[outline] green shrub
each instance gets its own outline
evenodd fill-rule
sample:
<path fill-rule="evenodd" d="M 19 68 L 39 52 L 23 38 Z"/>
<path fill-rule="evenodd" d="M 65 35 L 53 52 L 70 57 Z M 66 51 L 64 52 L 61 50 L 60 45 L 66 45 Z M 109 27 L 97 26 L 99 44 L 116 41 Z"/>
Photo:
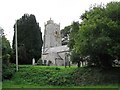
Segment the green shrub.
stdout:
<path fill-rule="evenodd" d="M 2 67 L 2 77 L 3 81 L 5 79 L 11 79 L 14 74 L 15 74 L 15 65 L 13 64 L 8 64 L 10 65 L 3 64 Z"/>
<path fill-rule="evenodd" d="M 60 68 L 56 67 L 55 70 L 60 70 Z"/>

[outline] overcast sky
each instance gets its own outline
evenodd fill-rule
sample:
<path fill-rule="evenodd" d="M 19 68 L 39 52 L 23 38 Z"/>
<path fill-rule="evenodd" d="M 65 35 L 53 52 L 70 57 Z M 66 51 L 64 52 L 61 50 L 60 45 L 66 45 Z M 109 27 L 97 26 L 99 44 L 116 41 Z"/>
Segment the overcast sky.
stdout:
<path fill-rule="evenodd" d="M 80 21 L 79 17 L 80 17 L 81 14 L 85 12 L 85 10 L 89 10 L 89 6 L 90 7 L 92 3 L 93 6 L 96 2 L 96 4 L 101 4 L 99 3 L 105 4 L 112 1 L 120 1 L 120 0 L 0 0 L 0 28 L 1 26 L 4 30 L 4 34 L 5 33 L 8 40 L 10 40 L 10 42 L 12 42 L 13 36 L 13 26 L 16 20 L 20 18 L 26 13 L 30 14 L 34 14 L 36 17 L 38 23 L 39 21 L 40 28 L 41 26 L 41 31 L 44 32 L 44 22 L 45 22 L 51 18 L 53 19 L 55 23 L 60 23 L 61 27 L 59 28 L 63 29 L 66 26 L 71 24 L 74 21 Z"/>

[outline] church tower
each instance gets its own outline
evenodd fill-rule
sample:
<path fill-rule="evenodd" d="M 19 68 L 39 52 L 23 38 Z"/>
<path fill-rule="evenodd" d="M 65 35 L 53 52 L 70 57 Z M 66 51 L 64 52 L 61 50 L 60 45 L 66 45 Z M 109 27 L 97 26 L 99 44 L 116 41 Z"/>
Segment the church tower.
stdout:
<path fill-rule="evenodd" d="M 43 50 L 43 52 L 47 49 L 54 47 L 62 46 L 61 45 L 61 37 L 60 28 L 60 24 L 57 24 L 53 22 L 55 21 L 51 20 L 51 17 L 50 20 L 47 21 L 47 24 L 45 24 L 44 37 Z"/>
<path fill-rule="evenodd" d="M 54 66 L 60 66 L 67 65 L 69 64 L 69 60 L 68 56 L 69 52 L 69 47 L 66 46 L 68 45 L 63 45 L 62 47 L 61 41 L 62 41 L 61 37 L 60 28 L 60 24 L 58 24 L 54 23 L 54 21 L 50 19 L 50 21 L 49 19 L 45 25 L 44 34 L 43 48 L 42 57 L 42 61 L 44 65 L 48 65 L 52 66 L 56 65 Z"/>

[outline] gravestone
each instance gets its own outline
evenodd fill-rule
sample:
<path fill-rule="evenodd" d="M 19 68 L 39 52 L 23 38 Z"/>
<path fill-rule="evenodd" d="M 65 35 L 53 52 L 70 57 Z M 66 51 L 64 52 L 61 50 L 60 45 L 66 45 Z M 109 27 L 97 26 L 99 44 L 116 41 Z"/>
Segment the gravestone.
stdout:
<path fill-rule="evenodd" d="M 33 58 L 32 61 L 32 65 L 35 65 L 35 58 Z"/>

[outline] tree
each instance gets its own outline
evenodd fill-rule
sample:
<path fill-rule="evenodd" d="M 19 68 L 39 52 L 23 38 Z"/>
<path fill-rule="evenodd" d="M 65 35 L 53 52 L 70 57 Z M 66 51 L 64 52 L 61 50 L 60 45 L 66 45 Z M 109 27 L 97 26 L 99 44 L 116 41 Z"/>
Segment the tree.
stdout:
<path fill-rule="evenodd" d="M 25 14 L 18 20 L 17 21 L 17 28 L 18 38 L 17 36 L 18 40 L 18 54 L 19 64 L 31 64 L 32 62 L 32 58 L 35 58 L 35 60 L 39 60 L 37 59 L 41 58 L 42 44 L 43 43 L 42 38 L 41 27 L 40 29 L 39 25 L 36 20 L 35 16 L 31 14 L 30 15 L 26 14 Z M 14 34 L 13 40 L 13 44 L 12 46 L 15 51 L 15 32 Z M 15 30 L 15 25 L 14 27 L 14 32 Z"/>
<path fill-rule="evenodd" d="M 81 26 L 77 35 L 77 38 L 75 40 L 74 50 L 80 54 L 81 55 L 85 57 L 86 56 L 90 56 L 90 60 L 88 60 L 88 64 L 102 67 L 107 68 L 112 67 L 112 63 L 114 59 L 120 59 L 120 26 L 119 28 L 120 21 L 120 17 L 119 19 L 120 14 L 120 10 L 117 8 L 120 8 L 120 2 L 112 2 L 108 4 L 107 3 L 106 7 L 100 6 L 94 7 L 89 11 L 85 12 L 81 17 L 83 21 L 82 20 Z"/>
<path fill-rule="evenodd" d="M 74 37 L 78 34 L 76 34 L 79 29 L 79 22 L 77 21 L 75 22 L 74 20 L 73 23 L 70 25 L 65 27 L 65 28 L 61 30 L 62 40 L 62 45 L 67 45 L 71 48 L 69 49 L 72 49 L 74 45 Z"/>
<path fill-rule="evenodd" d="M 9 42 L 6 38 L 4 34 L 2 37 L 2 63 L 8 65 L 10 62 L 10 57 L 12 53 L 12 50 Z"/>
<path fill-rule="evenodd" d="M 80 25 L 78 21 L 76 22 L 74 21 L 71 25 L 71 30 L 69 35 L 70 35 L 68 46 L 69 46 L 70 50 L 72 50 L 74 45 L 75 45 L 75 39 L 77 38 L 77 34 L 79 30 L 79 27 Z"/>
<path fill-rule="evenodd" d="M 81 62 L 80 54 L 79 54 L 74 51 L 72 51 L 71 54 L 70 58 L 71 58 L 72 63 L 77 63 L 77 66 L 80 67 L 80 60 Z"/>
<path fill-rule="evenodd" d="M 63 29 L 61 31 L 62 41 L 62 45 L 67 45 L 69 41 L 69 37 L 71 28 L 71 25 L 70 25 L 68 26 L 67 26 Z"/>
<path fill-rule="evenodd" d="M 70 49 L 71 53 L 72 51 L 71 55 L 71 59 L 72 63 L 77 63 L 79 68 L 80 66 L 80 62 L 83 61 L 83 60 L 80 54 L 78 53 L 74 50 L 75 40 L 77 38 L 78 30 L 79 32 L 79 27 L 80 25 L 78 21 L 77 22 L 73 21 L 73 24 L 72 22 L 71 27 L 69 37 L 70 35 L 69 40 L 69 41 L 68 45 Z"/>
<path fill-rule="evenodd" d="M 75 22 L 74 20 L 73 23 L 71 25 L 67 26 L 63 29 L 61 30 L 62 38 L 63 38 L 62 45 L 68 45 L 68 48 L 69 46 L 71 53 L 72 51 L 71 56 L 71 61 L 74 63 L 78 63 L 78 67 L 80 67 L 80 60 L 81 62 L 80 54 L 77 54 L 73 49 L 73 48 L 75 44 L 75 39 L 78 37 L 76 36 L 79 30 L 79 25 L 80 25 L 78 21 Z M 66 41 L 67 41 L 67 42 L 66 43 Z"/>
<path fill-rule="evenodd" d="M 2 37 L 1 36 L 0 39 L 1 37 L 2 39 L 2 44 L 0 41 L 0 45 L 2 45 L 2 80 L 6 79 L 10 79 L 13 75 L 14 73 L 15 75 L 15 68 L 13 64 L 12 65 L 10 61 L 11 61 L 12 50 L 9 42 L 3 33 Z"/>

